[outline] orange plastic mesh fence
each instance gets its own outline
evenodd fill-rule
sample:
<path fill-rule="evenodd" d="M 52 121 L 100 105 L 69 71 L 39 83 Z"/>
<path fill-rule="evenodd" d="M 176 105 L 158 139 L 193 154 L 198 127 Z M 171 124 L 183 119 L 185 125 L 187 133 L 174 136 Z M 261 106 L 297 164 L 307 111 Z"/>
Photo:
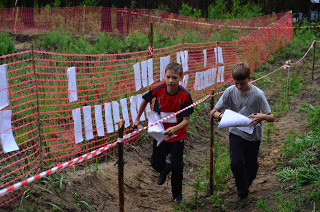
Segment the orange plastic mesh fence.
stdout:
<path fill-rule="evenodd" d="M 273 52 L 284 47 L 292 38 L 292 31 L 291 12 L 280 17 L 273 25 L 263 24 L 271 28 L 254 29 L 239 41 L 219 41 L 204 43 L 186 43 L 154 50 L 152 55 L 149 50 L 122 54 L 84 55 L 55 53 L 33 50 L 7 55 L 0 57 L 0 65 L 6 64 L 7 87 L 1 87 L 0 92 L 8 91 L 9 104 L 0 111 L 12 111 L 11 126 L 0 133 L 11 131 L 19 150 L 5 153 L 0 146 L 0 189 L 5 188 L 26 178 L 71 159 L 116 141 L 117 133 L 108 133 L 108 126 L 117 127 L 106 115 L 108 105 L 112 106 L 112 114 L 117 106 L 119 110 L 119 117 L 124 118 L 128 123 L 132 124 L 132 107 L 131 98 L 135 99 L 162 80 L 164 66 L 170 61 L 177 61 L 183 64 L 185 70 L 184 75 L 189 77 L 184 85 L 191 93 L 194 101 L 204 97 L 213 88 L 217 89 L 224 85 L 232 80 L 231 73 L 232 66 L 241 59 L 248 62 L 252 70 L 267 60 Z M 24 191 L 31 187 L 25 187 L 0 197 L 0 206 L 5 204 L 22 195 Z M 98 135 L 99 126 L 95 111 L 101 108 L 103 124 L 104 136 Z M 77 127 L 73 110 L 80 110 L 80 131 Z M 70 67 L 75 67 L 76 86 L 72 87 L 72 76 Z M 126 145 L 139 141 L 140 136 L 138 135 L 126 141 Z M 69 100 L 73 93 L 77 94 L 77 101 Z M 103 157 L 116 150 L 111 149 L 98 157 Z M 80 134 L 83 141 L 76 144 L 76 138 Z M 136 71 L 140 76 L 135 75 L 135 68 L 139 67 L 140 71 Z M 85 114 L 85 111 L 89 111 L 89 116 Z M 126 134 L 130 127 L 126 126 Z M 112 118 L 116 119 L 117 114 Z M 170 27 L 165 29 L 170 31 Z M 128 117 L 124 116 L 128 112 Z"/>

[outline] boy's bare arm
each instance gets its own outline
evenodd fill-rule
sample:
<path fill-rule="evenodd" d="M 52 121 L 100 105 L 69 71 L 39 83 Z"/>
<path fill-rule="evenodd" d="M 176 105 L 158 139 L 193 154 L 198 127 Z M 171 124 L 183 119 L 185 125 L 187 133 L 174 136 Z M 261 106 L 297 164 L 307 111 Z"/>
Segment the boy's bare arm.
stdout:
<path fill-rule="evenodd" d="M 251 126 L 255 126 L 262 121 L 265 120 L 268 122 L 273 122 L 275 119 L 274 115 L 272 113 L 266 114 L 258 113 L 254 113 L 256 114 L 252 114 L 247 117 L 252 118 L 254 119 L 248 124 Z"/>
<path fill-rule="evenodd" d="M 148 103 L 148 102 L 143 99 L 142 100 L 142 101 L 139 108 L 136 119 L 134 120 L 136 121 L 134 121 L 132 126 L 134 127 L 139 125 L 140 121 L 140 118 Z"/>
<path fill-rule="evenodd" d="M 185 127 L 190 123 L 190 116 L 186 117 L 184 117 L 182 121 L 182 123 L 181 121 L 178 125 L 171 127 L 170 127 L 167 129 L 166 130 L 164 134 L 164 135 L 168 135 L 170 136 L 172 135 L 177 131 L 184 128 Z"/>

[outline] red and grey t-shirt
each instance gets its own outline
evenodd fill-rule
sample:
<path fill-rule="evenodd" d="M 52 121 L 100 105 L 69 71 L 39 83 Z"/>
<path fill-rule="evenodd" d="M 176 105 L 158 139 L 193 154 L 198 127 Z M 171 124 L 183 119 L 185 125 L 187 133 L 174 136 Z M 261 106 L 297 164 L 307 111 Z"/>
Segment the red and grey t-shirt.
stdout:
<path fill-rule="evenodd" d="M 156 98 L 154 106 L 154 111 L 158 113 L 162 119 L 163 118 L 184 108 L 192 104 L 192 99 L 189 91 L 188 91 L 183 87 L 179 85 L 177 93 L 170 95 L 167 91 L 167 86 L 165 82 L 161 84 L 156 86 L 151 90 L 142 96 L 147 102 L 151 102 L 153 98 Z M 180 123 L 183 119 L 183 117 L 188 117 L 193 113 L 194 109 L 192 107 L 179 114 L 163 122 L 163 125 L 165 129 L 176 125 Z M 183 140 L 186 135 L 186 131 L 187 127 L 184 128 L 175 132 L 176 136 L 166 139 L 165 142 L 172 142 L 178 140 Z"/>

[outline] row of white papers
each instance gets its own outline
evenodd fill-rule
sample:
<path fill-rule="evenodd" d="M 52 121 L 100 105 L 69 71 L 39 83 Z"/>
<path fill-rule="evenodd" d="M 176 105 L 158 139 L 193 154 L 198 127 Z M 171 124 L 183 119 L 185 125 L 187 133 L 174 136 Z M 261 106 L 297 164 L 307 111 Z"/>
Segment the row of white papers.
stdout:
<path fill-rule="evenodd" d="M 207 88 L 207 87 L 212 85 L 215 84 L 216 76 L 217 75 L 217 83 L 222 82 L 224 82 L 224 66 L 220 66 L 219 68 L 218 66 L 218 75 L 215 73 L 217 72 L 217 68 L 208 69 L 208 70 L 200 72 L 197 72 L 195 78 L 194 90 L 201 90 Z"/>
<path fill-rule="evenodd" d="M 104 103 L 105 117 L 105 122 L 107 133 L 112 133 L 118 130 L 118 126 L 117 122 L 120 118 L 120 106 L 121 104 L 121 108 L 122 116 L 125 121 L 125 128 L 130 127 L 130 121 L 127 104 L 127 99 L 125 98 L 120 100 L 120 105 L 117 101 L 113 101 L 110 103 Z M 75 144 L 79 143 L 83 141 L 81 110 L 80 108 L 72 110 L 72 114 L 74 122 L 74 126 Z M 91 112 L 91 106 L 85 106 L 82 108 L 83 112 L 84 123 L 85 135 L 85 139 L 88 140 L 94 138 L 93 132 Z M 105 131 L 102 113 L 102 105 L 94 105 L 95 114 L 95 118 L 96 128 L 98 136 L 105 136 Z M 133 122 L 136 119 L 138 110 L 142 100 L 142 94 L 138 94 L 140 95 L 130 97 L 130 109 L 132 117 Z M 140 121 L 144 121 L 146 120 L 144 112 L 143 112 L 140 118 Z M 152 111 L 149 103 L 146 108 L 146 112 Z"/>
<path fill-rule="evenodd" d="M 19 150 L 19 148 L 14 138 L 12 130 L 12 124 L 11 120 L 12 112 L 11 110 L 3 110 L 5 111 L 0 111 L 0 139 L 3 150 L 6 153 L 13 151 Z"/>
<path fill-rule="evenodd" d="M 154 83 L 153 76 L 153 60 L 152 58 L 144 62 L 143 60 L 141 63 L 141 70 L 140 67 L 140 62 L 137 63 L 133 65 L 134 71 L 135 81 L 136 91 L 138 91 L 142 86 L 145 87 L 149 86 Z M 142 80 L 142 85 L 141 83 Z"/>
<path fill-rule="evenodd" d="M 183 72 L 189 71 L 188 70 L 188 51 L 181 51 L 176 53 L 177 61 L 177 63 L 181 64 L 183 68 Z M 164 78 L 165 70 L 166 66 L 170 63 L 171 56 L 169 55 L 165 57 L 160 57 L 160 80 L 161 82 Z"/>
<path fill-rule="evenodd" d="M 220 47 L 218 47 L 218 51 L 217 52 L 217 48 L 214 48 L 216 63 L 216 64 L 220 63 L 221 64 L 225 63 L 223 61 L 222 48 Z M 205 49 L 203 50 L 204 58 L 204 67 L 207 67 L 207 50 Z"/>

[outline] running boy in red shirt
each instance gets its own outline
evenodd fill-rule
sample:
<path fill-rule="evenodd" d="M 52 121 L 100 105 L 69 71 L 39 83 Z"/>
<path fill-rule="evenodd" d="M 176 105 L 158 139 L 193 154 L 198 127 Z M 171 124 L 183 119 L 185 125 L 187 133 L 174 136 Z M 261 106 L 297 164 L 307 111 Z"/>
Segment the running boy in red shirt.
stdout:
<path fill-rule="evenodd" d="M 157 140 L 153 140 L 153 150 L 151 162 L 153 168 L 159 173 L 157 181 L 158 185 L 162 185 L 166 181 L 166 177 L 171 171 L 172 173 L 171 181 L 173 200 L 179 204 L 184 203 L 184 200 L 182 196 L 182 190 L 183 170 L 184 164 L 183 160 L 184 142 L 187 126 L 190 121 L 190 115 L 194 112 L 193 108 L 190 108 L 175 116 L 163 122 L 165 130 L 164 134 L 170 136 L 157 146 Z M 165 67 L 164 82 L 156 86 L 144 95 L 136 119 L 133 124 L 133 127 L 139 126 L 140 118 L 148 103 L 152 101 L 155 97 L 154 111 L 158 113 L 162 118 L 174 113 L 192 104 L 192 99 L 190 93 L 183 87 L 179 85 L 179 81 L 182 81 L 183 69 L 181 65 L 175 62 L 171 62 Z M 166 156 L 170 153 L 170 162 L 166 162 Z"/>

